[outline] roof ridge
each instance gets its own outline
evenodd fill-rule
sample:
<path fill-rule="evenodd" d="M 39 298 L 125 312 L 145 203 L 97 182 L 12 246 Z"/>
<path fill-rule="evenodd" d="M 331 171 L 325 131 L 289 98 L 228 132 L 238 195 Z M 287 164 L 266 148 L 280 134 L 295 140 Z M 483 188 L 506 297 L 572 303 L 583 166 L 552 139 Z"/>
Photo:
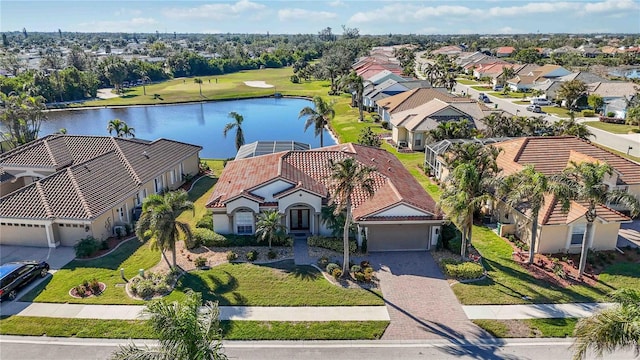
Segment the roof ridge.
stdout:
<path fill-rule="evenodd" d="M 83 207 L 89 218 L 93 217 L 93 214 L 84 196 L 82 191 L 81 190 L 78 182 L 74 174 L 70 168 L 66 168 L 67 174 L 69 177 L 71 183 Z"/>
<path fill-rule="evenodd" d="M 35 187 L 37 192 L 40 197 L 46 212 L 47 216 L 47 218 L 54 218 L 54 215 L 43 188 L 41 183 L 39 179 L 38 181 L 35 182 Z"/>
<path fill-rule="evenodd" d="M 530 139 L 529 137 L 525 137 L 518 151 L 514 157 L 512 161 L 517 163 Z"/>
<path fill-rule="evenodd" d="M 557 203 L 557 199 L 555 195 L 556 194 L 551 193 L 551 198 L 549 202 L 549 205 L 546 211 L 543 215 L 542 221 L 539 223 L 542 225 L 546 224 L 548 221 Z"/>
<path fill-rule="evenodd" d="M 51 159 L 53 165 L 57 167 L 58 164 L 56 159 L 50 146 L 49 147 L 48 139 L 46 139 L 42 141 L 42 142 L 47 152 L 48 157 Z"/>
<path fill-rule="evenodd" d="M 115 137 L 111 137 L 111 141 L 113 142 L 116 153 L 127 170 L 132 178 L 135 180 L 137 185 L 141 185 L 143 183 L 133 167 L 129 162 L 121 148 L 119 146 L 117 142 Z"/>

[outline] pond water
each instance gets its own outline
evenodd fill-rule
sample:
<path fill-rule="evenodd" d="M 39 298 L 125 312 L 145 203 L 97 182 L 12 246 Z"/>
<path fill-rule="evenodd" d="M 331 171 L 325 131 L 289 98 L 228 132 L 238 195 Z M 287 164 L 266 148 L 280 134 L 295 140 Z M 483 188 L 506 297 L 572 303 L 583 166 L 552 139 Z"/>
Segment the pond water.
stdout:
<path fill-rule="evenodd" d="M 640 69 L 631 69 L 627 70 L 617 70 L 609 73 L 610 75 L 628 78 L 629 79 L 640 79 Z"/>
<path fill-rule="evenodd" d="M 306 106 L 313 106 L 311 102 L 303 99 L 273 98 L 254 99 L 171 105 L 167 105 L 56 111 L 47 113 L 48 121 L 42 123 L 40 136 L 44 136 L 65 128 L 68 134 L 93 135 L 109 135 L 106 129 L 109 121 L 118 118 L 134 128 L 136 138 L 148 140 L 164 138 L 200 145 L 204 148 L 199 155 L 203 158 L 229 158 L 235 156 L 235 130 L 231 131 L 225 139 L 222 131 L 226 124 L 232 121 L 228 116 L 229 112 L 235 111 L 244 117 L 243 130 L 246 144 L 259 140 L 292 140 L 310 144 L 312 148 L 320 147 L 320 138 L 314 136 L 313 126 L 304 132 L 304 119 L 298 119 L 298 112 Z M 325 129 L 324 146 L 336 144 Z"/>

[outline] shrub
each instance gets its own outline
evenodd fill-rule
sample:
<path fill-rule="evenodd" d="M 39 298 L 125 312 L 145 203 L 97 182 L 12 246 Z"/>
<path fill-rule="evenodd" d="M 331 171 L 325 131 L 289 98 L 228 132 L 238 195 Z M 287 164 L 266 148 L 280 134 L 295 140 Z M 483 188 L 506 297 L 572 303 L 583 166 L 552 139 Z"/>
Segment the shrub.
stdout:
<path fill-rule="evenodd" d="M 582 113 L 583 117 L 591 117 L 595 116 L 595 111 L 593 110 L 583 110 Z"/>
<path fill-rule="evenodd" d="M 255 250 L 251 250 L 253 251 L 249 251 L 246 255 L 247 260 L 250 261 L 254 261 L 258 259 L 258 255 L 259 253 Z"/>
<path fill-rule="evenodd" d="M 211 212 L 208 212 L 200 218 L 196 224 L 196 228 L 203 228 L 208 229 L 213 231 L 213 216 Z"/>
<path fill-rule="evenodd" d="M 194 263 L 196 267 L 201 268 L 205 266 L 206 266 L 207 260 L 205 257 L 199 256 L 195 258 Z"/>
<path fill-rule="evenodd" d="M 445 274 L 451 277 L 462 280 L 471 279 L 476 279 L 482 276 L 484 272 L 483 268 L 480 264 L 473 262 L 460 262 L 456 260 L 452 259 L 444 259 L 440 261 L 445 273 Z"/>
<path fill-rule="evenodd" d="M 81 297 L 87 296 L 86 295 L 86 291 L 84 286 L 80 285 L 74 287 L 74 289 L 77 295 Z"/>
<path fill-rule="evenodd" d="M 365 268 L 370 267 L 370 262 L 366 260 L 364 260 L 360 262 L 360 266 L 361 268 Z"/>
<path fill-rule="evenodd" d="M 229 261 L 233 261 L 237 259 L 238 258 L 238 254 L 232 251 L 228 251 L 226 255 L 227 260 Z"/>
<path fill-rule="evenodd" d="M 192 231 L 194 247 L 186 246 L 190 248 L 196 247 L 201 245 L 209 247 L 218 247 L 229 246 L 229 243 L 225 236 L 215 233 L 214 231 L 207 228 L 196 228 Z"/>
<path fill-rule="evenodd" d="M 363 271 L 362 270 L 362 269 L 360 265 L 353 265 L 351 268 L 351 272 L 355 273 Z"/>
<path fill-rule="evenodd" d="M 290 77 L 290 81 L 295 84 L 301 83 L 300 82 L 300 80 L 298 76 L 297 75 L 293 75 Z"/>
<path fill-rule="evenodd" d="M 92 294 L 96 295 L 100 293 L 100 284 L 98 280 L 94 278 L 94 279 L 91 280 L 88 285 L 90 285 L 87 287 L 91 290 Z"/>
<path fill-rule="evenodd" d="M 326 267 L 326 269 L 327 273 L 332 274 L 334 269 L 340 269 L 340 266 L 338 264 L 334 263 L 329 263 Z"/>
<path fill-rule="evenodd" d="M 606 115 L 606 116 L 611 118 L 615 117 L 615 113 L 610 111 L 611 112 L 607 112 Z"/>
<path fill-rule="evenodd" d="M 108 250 L 109 248 L 109 246 L 107 240 L 105 239 L 100 242 L 100 250 Z"/>
<path fill-rule="evenodd" d="M 461 249 L 461 234 L 459 230 L 451 223 L 441 227 L 441 234 L 442 246 L 447 249 L 454 253 L 460 253 Z"/>
<path fill-rule="evenodd" d="M 343 240 L 338 238 L 318 236 L 312 236 L 308 238 L 308 246 L 314 246 L 323 248 L 328 249 L 342 253 L 343 251 Z M 354 253 L 357 248 L 357 244 L 355 240 L 350 240 L 349 245 L 349 252 Z"/>
<path fill-rule="evenodd" d="M 361 282 L 365 282 L 365 274 L 362 272 L 356 272 L 354 273 L 354 277 L 357 281 Z"/>
<path fill-rule="evenodd" d="M 341 277 L 343 273 L 341 269 L 340 268 L 336 268 L 332 270 L 331 274 L 336 280 L 340 278 Z"/>
<path fill-rule="evenodd" d="M 329 261 L 328 257 L 324 256 L 323 256 L 318 259 L 318 263 L 320 267 L 325 268 L 329 262 Z"/>
<path fill-rule="evenodd" d="M 269 250 L 267 254 L 268 259 L 275 259 L 277 257 L 277 253 L 273 250 Z"/>
<path fill-rule="evenodd" d="M 158 295 L 163 295 L 169 292 L 171 289 L 170 285 L 178 274 L 174 272 L 172 272 L 167 275 L 149 272 L 146 277 L 136 277 L 132 279 L 130 289 L 133 294 L 143 298 L 147 298 Z"/>
<path fill-rule="evenodd" d="M 77 257 L 81 258 L 90 256 L 94 253 L 100 249 L 101 244 L 92 236 L 87 237 L 82 239 L 74 246 L 75 253 Z"/>
<path fill-rule="evenodd" d="M 389 130 L 389 122 L 385 120 L 383 120 L 382 122 L 381 120 L 381 125 L 384 129 Z"/>

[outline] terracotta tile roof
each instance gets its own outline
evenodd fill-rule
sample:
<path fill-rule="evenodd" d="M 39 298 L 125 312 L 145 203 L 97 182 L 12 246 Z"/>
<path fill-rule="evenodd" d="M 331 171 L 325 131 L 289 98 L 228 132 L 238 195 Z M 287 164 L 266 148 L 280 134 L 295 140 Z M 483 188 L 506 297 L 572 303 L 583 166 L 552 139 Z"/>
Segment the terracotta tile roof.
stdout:
<path fill-rule="evenodd" d="M 516 48 L 508 46 L 503 46 L 505 47 L 499 47 L 496 51 L 497 55 L 498 53 L 503 54 L 510 54 L 514 52 Z"/>
<path fill-rule="evenodd" d="M 377 105 L 385 108 L 389 113 L 393 113 L 415 108 L 428 102 L 434 99 L 438 99 L 447 102 L 456 102 L 454 101 L 468 102 L 468 98 L 456 97 L 442 91 L 432 88 L 417 88 L 378 101 Z"/>
<path fill-rule="evenodd" d="M 254 189 L 278 179 L 289 182 L 292 186 L 282 192 L 289 193 L 295 189 L 303 189 L 320 195 L 326 198 L 330 197 L 330 173 L 329 162 L 342 160 L 347 157 L 352 157 L 363 165 L 376 167 L 378 170 L 371 175 L 374 181 L 374 195 L 370 198 L 360 190 L 356 191 L 351 199 L 353 206 L 353 215 L 355 219 L 363 218 L 398 204 L 406 204 L 431 214 L 436 214 L 436 204 L 415 179 L 403 166 L 396 157 L 384 150 L 349 143 L 304 151 L 292 151 L 229 162 L 225 168 L 207 204 L 208 207 L 223 207 L 227 200 L 238 195 L 242 189 Z"/>
<path fill-rule="evenodd" d="M 17 160 L 25 160 L 25 166 L 38 166 L 43 158 L 34 152 L 45 149 L 51 159 L 58 159 L 72 164 L 38 181 L 0 198 L 0 214 L 7 218 L 23 218 L 40 219 L 53 218 L 76 219 L 91 219 L 108 210 L 139 189 L 139 185 L 150 181 L 164 171 L 198 152 L 202 147 L 169 140 L 161 139 L 151 142 L 136 140 L 93 136 L 53 135 L 15 149 L 1 158 L 1 167 L 6 164 L 17 165 Z M 52 160 L 48 166 L 60 167 L 59 163 Z"/>

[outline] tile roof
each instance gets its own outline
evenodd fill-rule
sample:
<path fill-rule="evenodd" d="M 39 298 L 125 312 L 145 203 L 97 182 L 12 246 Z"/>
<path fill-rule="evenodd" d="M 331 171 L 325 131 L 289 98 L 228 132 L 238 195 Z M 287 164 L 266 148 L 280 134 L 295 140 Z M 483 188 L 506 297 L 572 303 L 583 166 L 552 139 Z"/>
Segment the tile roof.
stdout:
<path fill-rule="evenodd" d="M 98 216 L 137 191 L 140 185 L 148 182 L 170 167 L 198 152 L 202 147 L 164 139 L 149 142 L 133 139 L 93 136 L 59 135 L 51 135 L 6 153 L 0 159 L 0 167 L 6 164 L 17 166 L 20 160 L 24 161 L 23 165 L 36 167 L 44 165 L 58 169 L 55 173 L 0 198 L 0 214 L 6 218 L 21 218 L 42 219 L 53 218 L 76 219 L 91 219 Z M 44 150 L 48 154 L 44 157 L 36 152 Z"/>
<path fill-rule="evenodd" d="M 326 199 L 330 197 L 331 188 L 329 176 L 330 174 L 329 161 L 339 161 L 351 156 L 361 164 L 374 167 L 378 170 L 371 175 L 374 182 L 374 195 L 370 198 L 360 190 L 355 191 L 352 200 L 354 218 L 363 221 L 381 211 L 402 203 L 419 209 L 429 214 L 437 214 L 436 204 L 393 154 L 381 149 L 348 143 L 305 151 L 291 151 L 228 162 L 207 204 L 208 207 L 223 208 L 228 200 L 237 196 L 245 189 L 251 191 L 276 180 L 288 181 L 292 186 L 280 192 L 280 195 L 289 193 L 295 189 L 302 189 L 319 195 Z"/>
<path fill-rule="evenodd" d="M 588 84 L 587 86 L 589 94 L 597 94 L 604 98 L 611 97 L 630 98 L 638 92 L 638 85 L 631 82 L 595 82 L 597 83 Z"/>
<path fill-rule="evenodd" d="M 439 99 L 446 102 L 450 102 L 459 101 L 468 102 L 468 98 L 456 97 L 451 95 L 443 91 L 432 88 L 417 88 L 378 101 L 377 105 L 386 109 L 389 113 L 393 113 L 415 108 L 434 99 Z"/>
<path fill-rule="evenodd" d="M 501 47 L 497 48 L 496 53 L 497 55 L 498 53 L 505 54 L 510 54 L 514 52 L 516 48 L 508 46 L 503 46 L 505 47 Z"/>

